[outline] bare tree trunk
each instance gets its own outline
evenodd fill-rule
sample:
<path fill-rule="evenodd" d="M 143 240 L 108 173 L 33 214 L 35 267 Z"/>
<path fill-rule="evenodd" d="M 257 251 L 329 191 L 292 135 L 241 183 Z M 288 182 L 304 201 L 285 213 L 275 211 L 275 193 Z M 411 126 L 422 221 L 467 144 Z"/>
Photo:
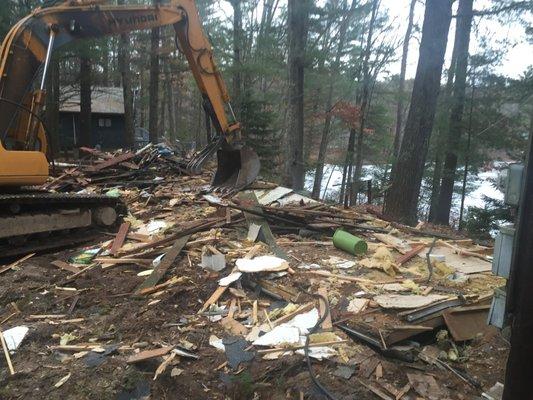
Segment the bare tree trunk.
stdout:
<path fill-rule="evenodd" d="M 355 205 L 357 196 L 359 189 L 360 180 L 362 172 L 363 159 L 362 152 L 367 111 L 370 99 L 370 89 L 371 81 L 370 68 L 369 64 L 373 41 L 373 34 L 379 6 L 381 0 L 374 0 L 372 7 L 371 17 L 370 21 L 364 58 L 362 67 L 363 73 L 363 86 L 361 95 L 360 106 L 361 113 L 359 131 L 358 130 L 354 175 L 352 181 L 352 186 L 349 192 L 349 197 L 344 201 L 346 206 L 349 198 L 350 205 Z"/>
<path fill-rule="evenodd" d="M 463 177 L 461 199 L 460 209 L 459 224 L 458 228 L 461 230 L 463 229 L 463 224 L 465 207 L 466 189 L 467 181 L 469 172 L 470 164 L 470 153 L 471 149 L 472 133 L 473 118 L 474 104 L 476 88 L 476 76 L 475 71 L 472 71 L 472 89 L 470 102 L 469 117 L 468 130 L 467 143 L 467 147 L 465 155 L 465 161 Z"/>
<path fill-rule="evenodd" d="M 91 60 L 86 56 L 82 56 L 80 59 L 80 140 L 79 142 L 80 146 L 85 146 L 90 147 L 92 139 L 92 125 L 91 121 L 92 117 L 91 102 L 91 91 L 92 81 Z"/>
<path fill-rule="evenodd" d="M 401 68 L 399 80 L 398 101 L 397 105 L 396 122 L 394 145 L 394 156 L 397 157 L 398 155 L 402 140 L 402 135 L 403 115 L 405 110 L 404 103 L 405 80 L 410 39 L 412 34 L 414 17 L 414 13 L 417 0 L 411 0 L 408 24 L 403 44 L 402 58 L 401 63 Z"/>
<path fill-rule="evenodd" d="M 308 27 L 310 7 L 310 0 L 288 0 L 288 10 L 289 62 L 289 101 L 287 135 L 288 135 L 288 159 L 286 160 L 285 175 L 285 183 L 295 189 L 300 190 L 304 188 L 305 170 L 303 156 L 304 134 L 304 82 L 305 54 L 308 32 Z"/>
<path fill-rule="evenodd" d="M 149 128 L 150 142 L 157 143 L 160 135 L 159 128 L 159 117 L 158 113 L 159 107 L 159 83 L 160 61 L 159 53 L 160 41 L 160 28 L 156 28 L 151 31 L 150 62 L 150 72 L 149 95 Z M 158 5 L 161 0 L 153 0 L 153 5 Z"/>
<path fill-rule="evenodd" d="M 135 145 L 134 110 L 134 104 L 131 73 L 130 64 L 131 60 L 130 53 L 131 49 L 130 44 L 130 36 L 127 34 L 121 34 L 118 49 L 118 58 L 121 77 L 122 81 L 124 102 L 124 116 L 125 120 L 124 133 L 125 146 L 132 149 Z M 119 0 L 118 3 L 120 5 L 124 4 L 124 0 Z"/>
<path fill-rule="evenodd" d="M 433 127 L 447 40 L 451 20 L 452 0 L 427 0 L 426 5 L 419 60 L 411 100 L 411 104 L 406 124 L 404 136 L 398 159 L 392 170 L 391 185 L 385 197 L 385 215 L 389 218 L 410 224 L 415 224 L 417 220 L 417 212 L 420 189 L 431 133 Z"/>
<path fill-rule="evenodd" d="M 458 38 L 457 64 L 456 69 L 451 111 L 450 116 L 449 131 L 441 185 L 440 189 L 439 200 L 436 217 L 436 222 L 445 225 L 449 224 L 450 214 L 453 196 L 460 140 L 464 129 L 463 124 L 463 116 L 466 97 L 466 85 L 468 62 L 470 37 L 473 15 L 473 0 L 460 0 L 458 11 L 456 34 Z"/>
<path fill-rule="evenodd" d="M 350 129 L 348 143 L 348 148 L 344 165 L 343 170 L 343 176 L 341 186 L 339 201 L 341 204 L 345 204 L 345 201 L 348 196 L 350 185 L 351 187 L 351 182 L 353 162 L 353 155 L 355 147 L 356 131 L 355 129 Z"/>
<path fill-rule="evenodd" d="M 165 70 L 166 91 L 167 103 L 168 108 L 167 112 L 168 116 L 167 115 L 169 126 L 169 138 L 172 143 L 176 138 L 176 125 L 175 112 L 176 107 L 174 94 L 173 87 L 173 81 L 172 70 L 170 64 L 172 59 L 168 59 Z"/>
<path fill-rule="evenodd" d="M 346 35 L 349 23 L 358 0 L 352 0 L 350 10 L 345 10 L 345 16 L 340 26 L 339 33 L 339 39 L 335 59 L 330 72 L 329 81 L 329 85 L 326 100 L 326 115 L 320 143 L 312 193 L 312 198 L 319 199 L 323 177 L 323 171 L 325 162 L 325 158 L 328 144 L 331 126 L 331 111 L 333 99 L 333 95 L 334 83 L 340 67 L 340 61 L 344 50 L 346 39 Z"/>
<path fill-rule="evenodd" d="M 428 217 L 428 221 L 435 222 L 439 199 L 445 149 L 446 145 L 446 133 L 449 129 L 449 119 L 447 113 L 451 106 L 451 99 L 457 65 L 457 54 L 459 49 L 458 36 L 455 35 L 454 43 L 450 65 L 447 74 L 447 80 L 444 92 L 441 96 L 441 111 L 437 114 L 436 123 L 437 128 L 433 134 L 435 141 L 436 139 L 434 168 L 432 180 L 430 203 L 430 208 Z"/>

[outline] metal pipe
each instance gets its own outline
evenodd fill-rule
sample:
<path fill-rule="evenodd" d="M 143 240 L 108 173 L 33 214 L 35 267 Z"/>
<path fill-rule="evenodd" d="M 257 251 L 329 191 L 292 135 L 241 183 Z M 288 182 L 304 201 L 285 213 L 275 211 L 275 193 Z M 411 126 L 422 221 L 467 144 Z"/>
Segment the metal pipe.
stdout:
<path fill-rule="evenodd" d="M 45 89 L 46 79 L 52 54 L 56 34 L 55 30 L 51 27 L 50 30 L 50 34 L 48 47 L 44 66 L 43 71 L 42 79 L 40 89 L 43 90 Z"/>

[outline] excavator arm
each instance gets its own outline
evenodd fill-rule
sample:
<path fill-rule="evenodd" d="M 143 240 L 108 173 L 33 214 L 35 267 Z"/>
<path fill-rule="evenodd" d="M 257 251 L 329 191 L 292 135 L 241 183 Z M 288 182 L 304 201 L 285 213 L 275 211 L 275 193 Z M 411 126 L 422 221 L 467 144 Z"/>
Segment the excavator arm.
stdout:
<path fill-rule="evenodd" d="M 204 100 L 204 109 L 209 113 L 218 136 L 190 162 L 190 170 L 198 172 L 207 159 L 218 149 L 219 166 L 213 182 L 214 186 L 242 187 L 252 182 L 259 172 L 259 160 L 252 150 L 242 146 L 240 134 L 240 125 L 235 118 L 226 86 L 213 58 L 212 48 L 203 30 L 194 0 L 171 0 L 168 4 L 157 6 L 130 6 L 100 5 L 101 1 L 68 1 L 60 6 L 38 9 L 15 25 L 6 36 L 0 50 L 0 185 L 41 184 L 48 177 L 47 142 L 43 124 L 39 117 L 44 106 L 45 84 L 50 58 L 53 51 L 71 42 L 82 39 L 95 38 L 170 25 L 174 27 L 177 44 L 185 56 Z"/>

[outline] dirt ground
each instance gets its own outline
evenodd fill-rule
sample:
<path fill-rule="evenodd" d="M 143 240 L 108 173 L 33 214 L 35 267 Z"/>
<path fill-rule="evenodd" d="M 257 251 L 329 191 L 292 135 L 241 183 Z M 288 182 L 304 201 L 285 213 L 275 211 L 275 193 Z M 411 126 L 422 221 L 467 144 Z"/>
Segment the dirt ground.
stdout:
<path fill-rule="evenodd" d="M 57 260 L 67 262 L 82 252 L 82 247 L 70 248 L 54 253 L 36 255 L 0 275 L 0 328 L 4 331 L 17 326 L 28 326 L 29 333 L 11 357 L 16 374 L 10 375 L 4 357 L 0 356 L 0 400 L 29 399 L 93 399 L 97 400 L 176 399 L 266 400 L 271 399 L 327 399 L 312 381 L 304 356 L 295 354 L 268 360 L 261 354 L 233 369 L 226 365 L 227 355 L 209 344 L 211 334 L 223 339 L 233 335 L 220 324 L 197 312 L 218 287 L 218 281 L 230 268 L 221 273 L 210 272 L 200 267 L 202 245 L 186 249 L 172 264 L 161 282 L 177 277 L 180 281 L 148 296 L 136 295 L 136 288 L 147 278 L 139 275 L 155 257 L 150 255 L 139 261 L 102 268 L 99 264 L 78 275 L 52 265 Z M 436 338 L 442 328 L 409 338 L 407 343 L 417 352 L 429 345 L 444 353 L 452 348 L 459 356 L 440 365 L 429 364 L 416 357 L 414 362 L 401 361 L 351 338 L 335 327 L 335 332 L 343 341 L 333 358 L 312 361 L 313 376 L 337 399 L 393 399 L 383 388 L 402 389 L 409 383 L 408 374 L 416 374 L 435 379 L 442 394 L 423 397 L 412 389 L 399 398 L 404 400 L 433 399 L 475 399 L 497 382 L 503 382 L 508 343 L 497 330 L 493 330 L 469 342 L 452 344 L 449 340 L 439 343 Z M 278 245 L 288 256 L 293 273 L 275 280 L 279 285 L 311 293 L 324 284 L 327 289 L 333 322 L 342 322 L 350 326 L 366 326 L 379 332 L 383 326 L 404 324 L 393 311 L 382 309 L 371 300 L 369 309 L 356 315 L 345 312 L 348 302 L 358 291 L 370 291 L 364 284 L 311 275 L 297 268 L 303 264 L 323 264 L 330 255 L 345 259 L 351 257 L 331 245 L 331 237 L 309 238 L 297 235 L 292 227 L 272 225 Z M 209 179 L 184 177 L 180 182 L 153 184 L 143 189 L 121 189 L 121 195 L 135 219 L 144 225 L 154 218 L 175 222 L 174 233 L 183 225 L 206 220 L 218 210 L 202 200 L 201 191 Z M 245 243 L 249 227 L 238 212 L 232 217 L 237 223 L 194 234 L 190 242 L 212 237 L 211 244 L 225 252 L 228 268 L 254 244 Z M 436 278 L 431 284 L 440 293 L 477 295 L 490 291 L 501 283 L 487 274 L 472 275 L 467 286 L 457 287 Z M 138 363 L 127 363 L 132 355 L 164 346 L 177 346 L 194 354 L 198 359 L 176 356 L 156 379 L 155 375 L 164 358 L 159 357 Z M 257 300 L 262 312 L 285 306 L 272 298 L 243 286 L 240 304 L 244 315 L 252 309 L 253 302 Z M 353 277 L 360 276 L 372 281 L 395 280 L 382 271 L 358 266 L 348 273 Z M 402 267 L 402 276 L 409 279 L 420 261 L 413 260 Z M 97 246 L 115 237 L 116 229 L 110 234 L 103 233 L 88 245 Z M 238 295 L 226 293 L 218 304 L 227 304 Z M 301 304 L 314 300 L 306 294 L 297 302 Z M 339 367 L 351 369 L 351 374 L 339 374 Z M 98 346 L 93 352 L 78 346 Z M 262 253 L 270 253 L 272 249 L 265 245 Z M 374 221 L 381 227 L 388 226 L 384 221 Z M 365 239 L 376 242 L 370 234 Z M 108 190 L 100 187 L 98 193 Z M 320 214 L 311 210 L 309 215 Z"/>
<path fill-rule="evenodd" d="M 73 293 L 57 287 L 70 273 L 51 266 L 50 262 L 57 259 L 68 259 L 73 250 L 32 258 L 19 270 L 4 274 L 0 283 L 0 302 L 2 309 L 1 320 L 12 314 L 13 302 L 20 311 L 1 326 L 5 329 L 22 324 L 30 326 L 30 333 L 13 356 L 16 375 L 10 377 L 3 358 L 0 365 L 0 399 L 6 399 L 142 399 L 299 399 L 302 392 L 305 399 L 324 399 L 311 382 L 302 356 L 292 356 L 270 361 L 257 358 L 237 374 L 215 368 L 225 362 L 225 355 L 207 344 L 211 334 L 223 335 L 221 327 L 195 315 L 200 305 L 217 288 L 217 282 L 201 269 L 190 266 L 186 257 L 182 258 L 171 273 L 177 276 L 188 276 L 189 282 L 165 292 L 157 304 L 151 306 L 144 300 L 130 295 L 143 278 L 131 273 L 132 266 L 122 266 L 89 272 L 68 285 L 79 290 Z M 59 344 L 59 337 L 68 332 L 76 337 L 75 342 L 96 342 L 106 346 L 116 344 L 170 344 L 185 340 L 197 346 L 198 361 L 182 359 L 174 366 L 182 373 L 172 378 L 168 372 L 154 381 L 153 377 L 160 360 L 133 365 L 125 363 L 130 352 L 118 350 L 104 357 L 100 365 L 88 367 L 86 358 L 75 359 L 72 354 L 51 350 L 50 346 Z M 457 365 L 486 388 L 503 379 L 508 344 L 498 333 L 466 345 L 467 359 Z M 429 371 L 449 389 L 453 399 L 473 399 L 481 393 L 465 383 L 454 374 L 418 363 L 410 365 L 379 356 L 383 366 L 383 379 L 402 388 L 407 382 L 404 373 L 406 369 Z M 314 362 L 316 376 L 340 399 L 370 399 L 379 398 L 357 382 L 357 375 L 347 380 L 332 375 L 337 365 L 332 361 Z M 291 250 L 294 256 L 312 262 L 324 257 L 324 249 L 298 247 Z M 73 323 L 57 323 L 52 319 L 39 322 L 28 320 L 28 315 L 66 314 L 65 319 L 84 319 Z M 71 374 L 69 380 L 58 389 L 53 386 L 67 374 Z M 343 284 L 343 291 L 358 291 L 357 284 Z M 340 253 L 332 248 L 326 248 L 327 255 Z M 74 301 L 76 306 L 69 312 Z"/>

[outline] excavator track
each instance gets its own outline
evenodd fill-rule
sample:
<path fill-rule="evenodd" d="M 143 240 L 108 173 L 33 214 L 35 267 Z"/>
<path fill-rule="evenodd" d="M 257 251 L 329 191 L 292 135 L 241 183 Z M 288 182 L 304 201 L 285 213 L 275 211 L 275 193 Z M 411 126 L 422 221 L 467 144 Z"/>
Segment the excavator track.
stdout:
<path fill-rule="evenodd" d="M 9 257 L 32 252 L 39 252 L 73 245 L 86 241 L 95 235 L 98 228 L 110 228 L 116 225 L 127 211 L 126 207 L 119 199 L 106 196 L 67 194 L 43 192 L 22 192 L 18 193 L 0 194 L 0 258 Z"/>

